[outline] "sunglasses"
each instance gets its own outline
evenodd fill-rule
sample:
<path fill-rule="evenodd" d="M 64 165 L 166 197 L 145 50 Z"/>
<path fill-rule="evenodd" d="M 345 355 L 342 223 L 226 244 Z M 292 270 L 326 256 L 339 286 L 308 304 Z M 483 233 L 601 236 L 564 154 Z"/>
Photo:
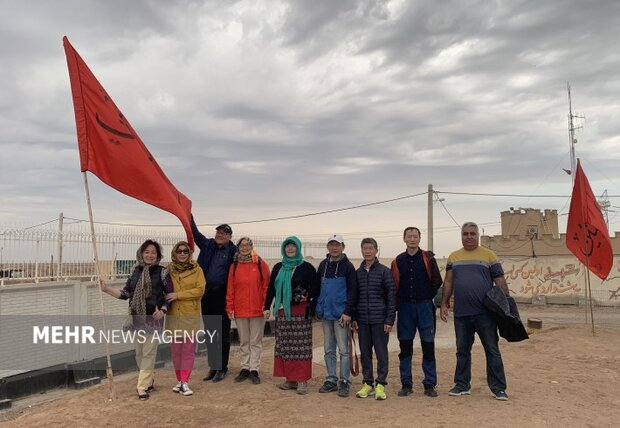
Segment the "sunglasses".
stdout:
<path fill-rule="evenodd" d="M 189 254 L 189 249 L 178 249 L 174 252 L 176 252 L 176 254 Z"/>

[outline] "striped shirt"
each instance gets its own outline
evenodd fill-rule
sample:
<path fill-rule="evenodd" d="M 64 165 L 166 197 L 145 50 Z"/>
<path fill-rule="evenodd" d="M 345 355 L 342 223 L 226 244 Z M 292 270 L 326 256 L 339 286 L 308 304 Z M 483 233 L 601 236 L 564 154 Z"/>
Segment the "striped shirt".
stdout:
<path fill-rule="evenodd" d="M 503 269 L 494 252 L 484 247 L 480 246 L 473 250 L 466 250 L 462 248 L 449 255 L 445 272 L 452 271 L 453 277 L 452 281 L 454 293 L 454 317 L 462 317 L 480 314 L 487 311 L 483 304 L 483 300 L 486 294 L 493 286 L 493 279 L 504 276 Z"/>

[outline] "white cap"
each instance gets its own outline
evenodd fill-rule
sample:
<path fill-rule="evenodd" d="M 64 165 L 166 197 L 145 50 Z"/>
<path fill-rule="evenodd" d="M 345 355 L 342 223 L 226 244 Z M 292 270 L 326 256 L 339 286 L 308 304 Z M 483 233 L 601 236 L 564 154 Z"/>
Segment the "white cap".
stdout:
<path fill-rule="evenodd" d="M 339 243 L 344 244 L 344 240 L 342 236 L 337 234 L 333 234 L 328 237 L 327 242 L 328 243 L 332 241 L 335 241 Z"/>

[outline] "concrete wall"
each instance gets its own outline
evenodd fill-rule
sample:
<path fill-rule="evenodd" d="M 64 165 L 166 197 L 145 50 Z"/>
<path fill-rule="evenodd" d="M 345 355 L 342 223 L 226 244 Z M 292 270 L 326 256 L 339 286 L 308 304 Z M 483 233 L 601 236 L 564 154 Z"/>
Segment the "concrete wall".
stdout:
<path fill-rule="evenodd" d="M 102 311 L 98 288 L 94 284 L 86 282 L 48 282 L 50 283 L 24 284 L 0 287 L 0 333 L 3 358 L 9 358 L 13 361 L 20 361 L 20 365 L 33 370 L 105 356 L 105 344 L 84 346 L 58 347 L 45 345 L 33 347 L 24 345 L 26 341 L 31 345 L 33 319 L 40 319 L 42 324 L 49 324 L 51 317 L 60 319 L 64 316 L 69 316 L 92 315 L 101 315 Z M 104 293 L 103 300 L 106 315 L 115 323 L 127 313 L 127 301 L 117 300 Z M 110 353 L 114 354 L 134 349 L 130 344 L 110 344 Z M 0 378 L 7 377 L 27 370 L 4 370 L 0 361 Z M 124 281 L 110 282 L 110 286 L 119 288 L 124 285 Z M 24 334 L 28 335 L 25 342 Z"/>
<path fill-rule="evenodd" d="M 577 304 L 585 300 L 586 268 L 573 256 L 513 257 L 498 256 L 502 264 L 507 282 L 512 295 L 519 301 L 537 303 L 543 301 L 549 304 Z M 593 274 L 589 274 L 593 301 L 598 306 L 620 306 L 620 257 L 615 257 L 613 266 L 608 278 L 604 281 Z M 439 259 L 438 263 L 443 276 L 447 259 Z"/>
<path fill-rule="evenodd" d="M 543 300 L 550 304 L 577 304 L 585 299 L 585 268 L 573 255 L 531 257 L 527 256 L 502 256 L 497 254 L 502 264 L 511 293 L 521 302 L 530 302 L 537 303 Z M 593 300 L 597 306 L 620 306 L 620 255 L 614 258 L 614 264 L 607 280 L 603 281 L 591 273 L 590 280 Z M 443 277 L 445 275 L 445 267 L 447 258 L 437 260 Z M 361 263 L 363 259 L 350 259 L 357 269 Z M 390 266 L 392 259 L 379 259 L 384 265 Z M 308 260 L 317 267 L 320 260 Z M 525 242 L 529 245 L 529 239 Z"/>

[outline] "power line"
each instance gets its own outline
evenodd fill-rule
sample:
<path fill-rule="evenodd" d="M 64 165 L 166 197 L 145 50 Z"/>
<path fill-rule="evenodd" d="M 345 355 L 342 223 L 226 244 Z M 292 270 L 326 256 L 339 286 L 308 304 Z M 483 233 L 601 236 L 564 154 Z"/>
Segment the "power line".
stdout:
<path fill-rule="evenodd" d="M 441 191 L 435 191 L 436 193 L 456 195 L 478 196 L 499 197 L 528 197 L 537 198 L 563 198 L 570 197 L 570 195 L 538 195 L 516 194 L 506 194 L 484 193 L 461 192 Z"/>
<path fill-rule="evenodd" d="M 356 209 L 369 207 L 413 198 L 427 194 L 427 191 L 418 193 L 406 195 L 389 199 L 377 201 L 351 206 L 300 214 L 295 215 L 236 221 L 228 223 L 234 225 L 249 224 L 278 221 L 296 219 L 347 211 Z M 436 194 L 458 195 L 492 197 L 511 197 L 534 198 L 570 198 L 570 195 L 545 194 L 511 194 L 489 193 L 465 192 L 441 191 L 434 190 Z M 126 223 L 95 221 L 94 224 L 137 227 L 179 227 L 179 225 L 167 224 L 148 224 Z M 87 222 L 88 220 L 66 217 L 64 218 L 78 222 Z M 215 226 L 220 223 L 203 223 L 198 226 Z M 455 223 L 457 223 L 443 203 L 443 207 Z M 608 195 L 609 198 L 620 197 L 620 195 Z"/>
<path fill-rule="evenodd" d="M 297 215 L 270 218 L 255 220 L 232 222 L 229 224 L 247 224 L 294 219 L 326 214 L 345 211 L 379 205 L 416 197 L 427 194 L 427 191 L 415 194 L 407 195 L 390 199 L 367 203 L 354 206 L 334 209 L 315 212 Z M 217 225 L 216 223 L 210 224 L 208 223 L 201 226 L 212 226 Z"/>
<path fill-rule="evenodd" d="M 460 227 L 460 225 L 455 219 L 449 211 L 445 205 L 443 201 L 444 201 L 443 198 L 439 198 L 438 195 L 435 194 L 436 200 L 439 201 L 443 208 L 446 212 L 448 215 L 453 221 L 457 227 Z"/>
<path fill-rule="evenodd" d="M 545 194 L 507 194 L 485 193 L 456 192 L 446 191 L 435 191 L 435 193 L 449 194 L 456 195 L 478 196 L 499 197 L 512 197 L 535 198 L 570 198 L 571 195 Z M 620 197 L 620 195 L 608 195 L 608 197 L 612 197 L 616 198 Z"/>
<path fill-rule="evenodd" d="M 427 192 L 422 192 L 420 193 L 407 195 L 380 201 L 376 201 L 358 205 L 315 212 L 286 216 L 268 218 L 233 222 L 229 222 L 229 224 L 237 225 L 286 220 L 301 218 L 345 211 L 373 206 L 389 203 L 412 198 L 427 194 Z M 177 226 L 179 225 L 161 224 L 141 224 L 119 223 L 94 221 L 95 224 L 115 225 L 122 226 L 145 227 L 168 227 Z M 204 223 L 197 226 L 215 226 L 220 223 Z M 69 217 L 64 218 L 80 222 L 87 222 L 87 220 L 77 219 Z"/>

